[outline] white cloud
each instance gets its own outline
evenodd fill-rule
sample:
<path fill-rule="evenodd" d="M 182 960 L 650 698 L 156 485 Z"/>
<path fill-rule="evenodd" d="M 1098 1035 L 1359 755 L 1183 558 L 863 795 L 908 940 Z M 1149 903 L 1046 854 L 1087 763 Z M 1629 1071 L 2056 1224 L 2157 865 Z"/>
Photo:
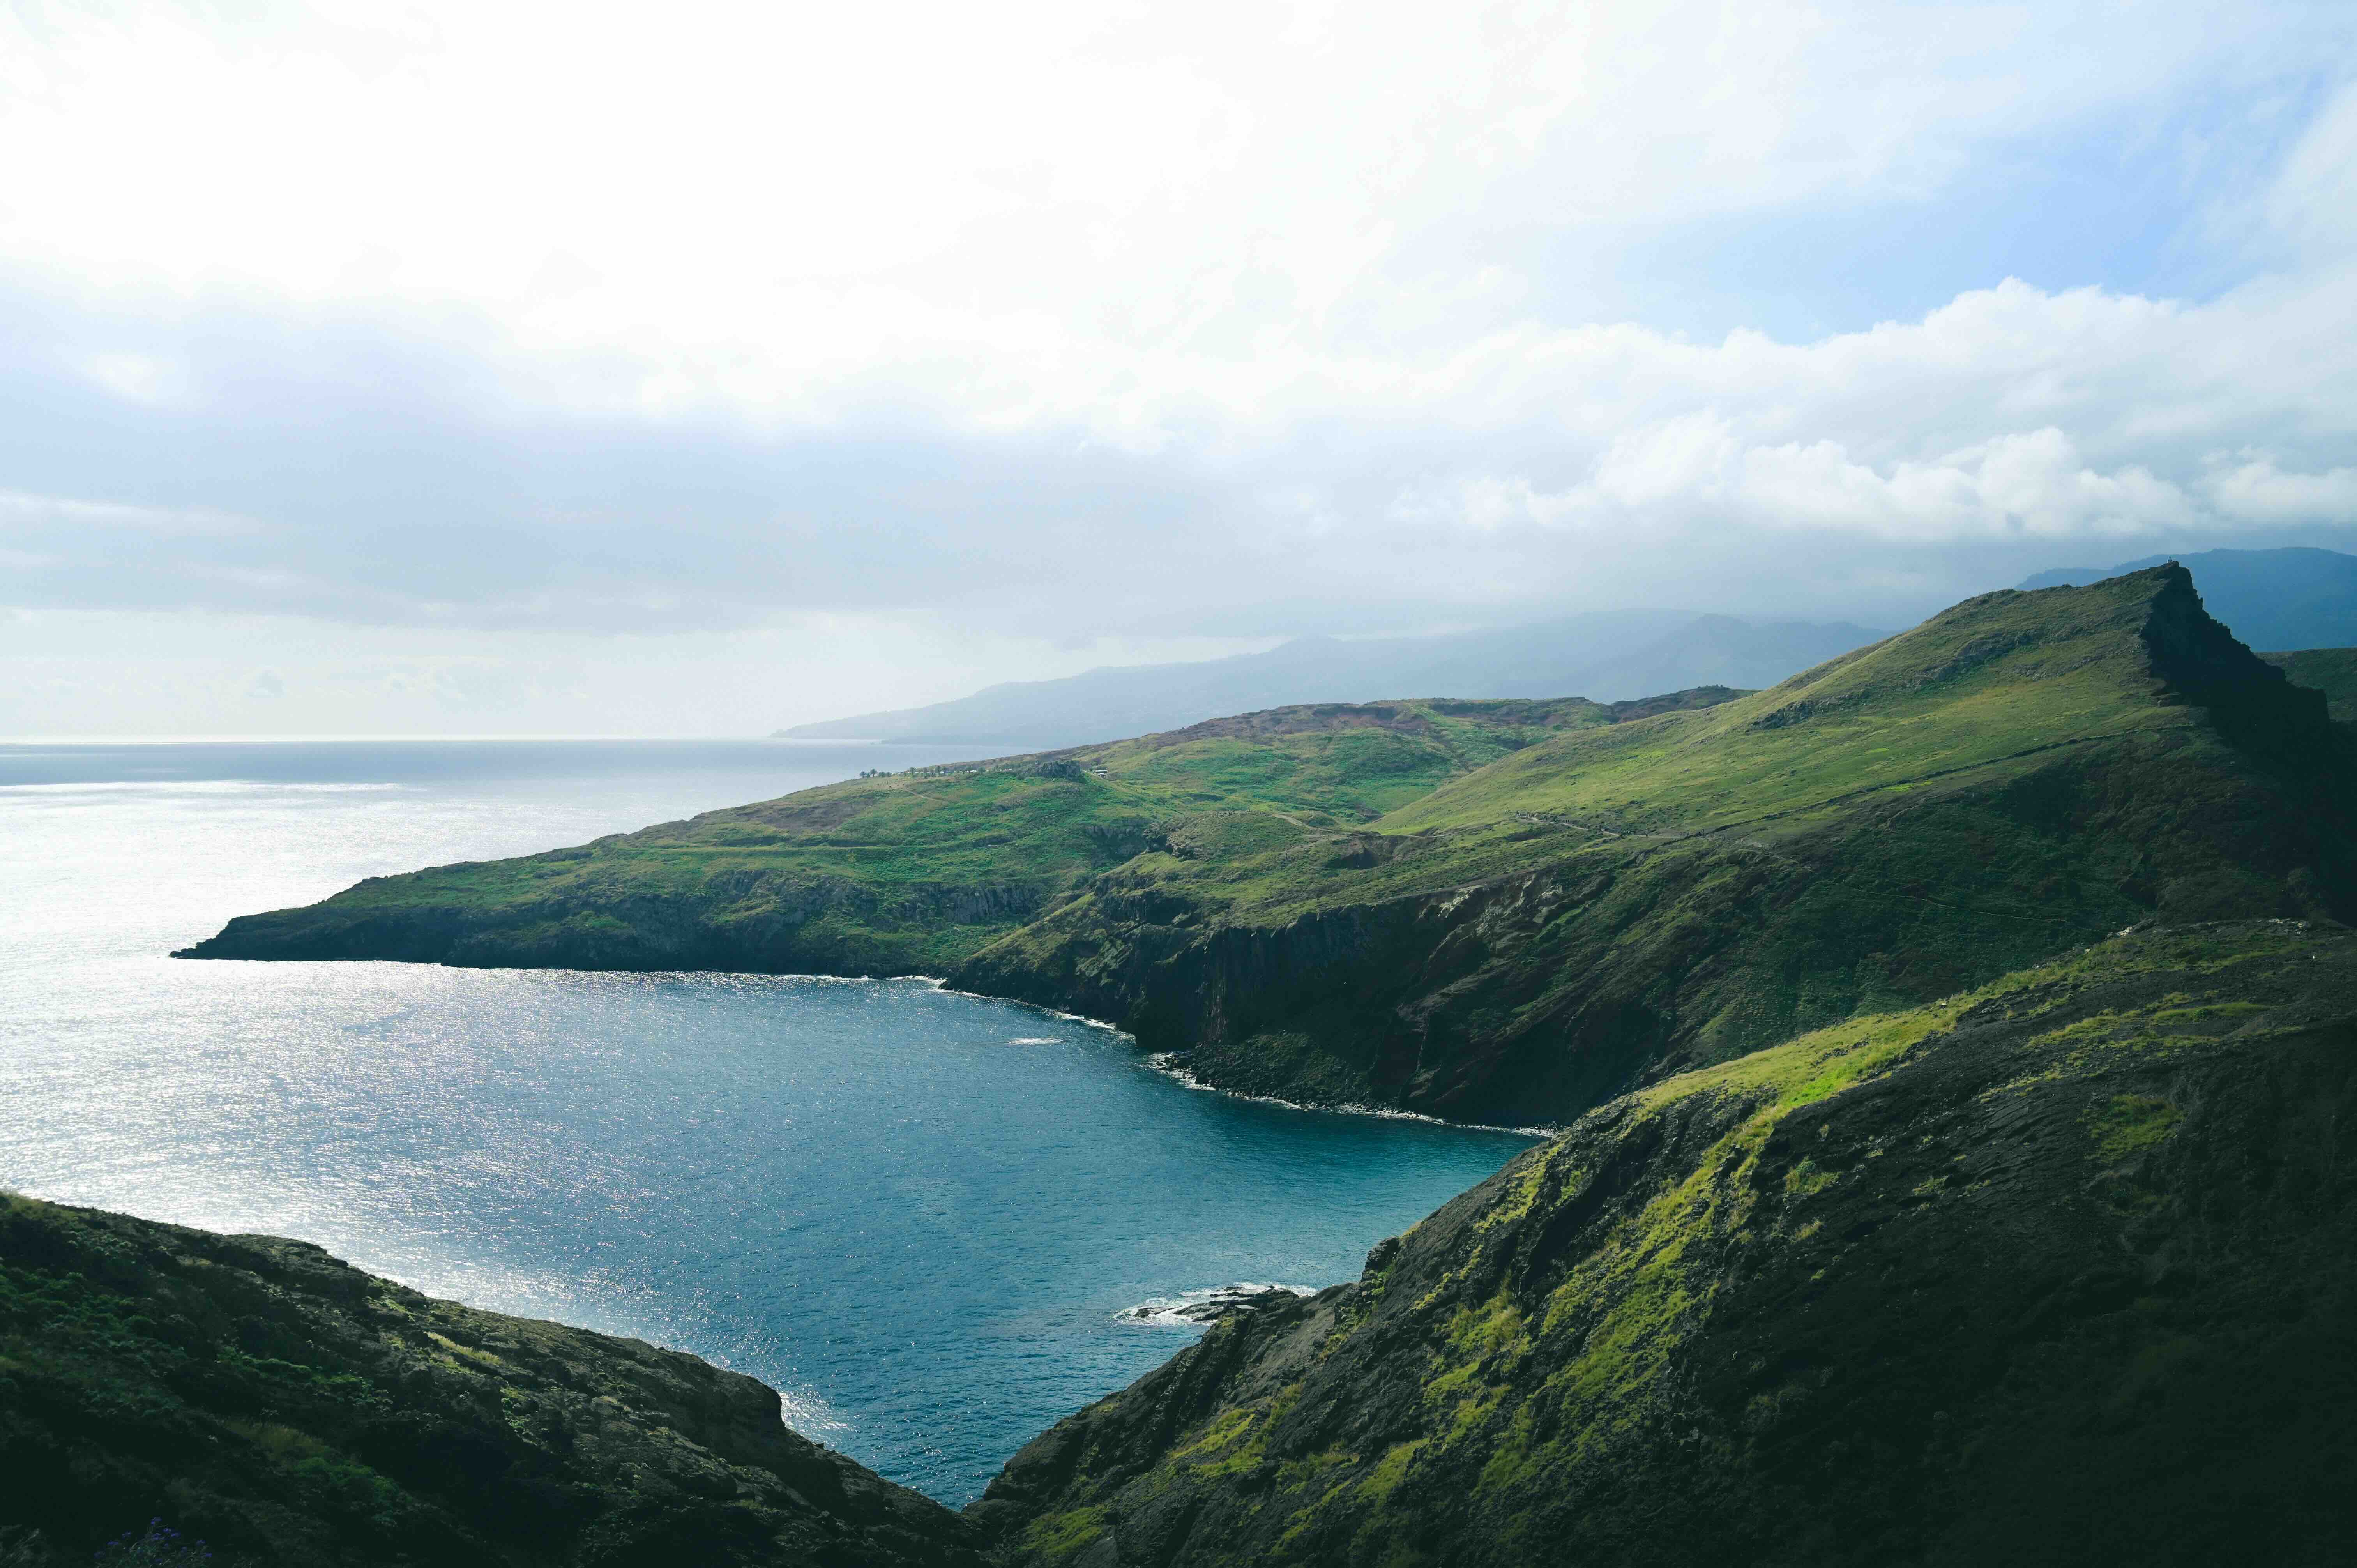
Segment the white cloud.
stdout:
<path fill-rule="evenodd" d="M 128 353 L 102 353 L 91 357 L 83 367 L 90 379 L 122 397 L 139 403 L 158 403 L 169 396 L 178 383 L 173 367 L 143 355 Z"/>
<path fill-rule="evenodd" d="M 2304 522 L 2357 523 L 2357 467 L 2341 467 L 2320 473 L 2285 472 L 2270 456 L 2244 455 L 2244 460 L 2221 466 L 2206 478 L 2203 488 L 2222 512 L 2234 519 L 2261 523 Z"/>
<path fill-rule="evenodd" d="M 2344 5 L 1888 5 L 1859 0 L 1602 0 L 1582 6 L 1098 5 L 801 7 L 544 4 L 85 7 L 32 0 L 0 14 L 0 139 L 48 156 L 0 160 L 0 376 L 18 414 L 0 446 L 0 555 L 16 603 L 282 628 L 203 678 L 225 703 L 270 660 L 288 724 L 344 699 L 496 715 L 587 711 L 626 677 L 531 640 L 619 630 L 736 638 L 695 657 L 782 659 L 818 696 L 800 717 L 1071 666 L 1060 644 L 1410 627 L 1637 600 L 1877 619 L 2056 565 L 2357 523 L 2357 248 L 2350 245 L 2357 68 Z M 2023 231 L 1958 283 L 1921 259 L 1969 231 L 1912 228 L 2046 163 L 2077 168 L 2082 194 L 2141 178 L 2180 192 L 2099 220 L 2062 201 L 2003 209 Z M 290 624 L 410 628 L 372 666 L 404 675 L 337 686 Z M 2114 275 L 2104 247 L 2071 237 L 2109 223 L 2121 255 L 2190 247 L 2181 289 Z M 1835 328 L 1776 326 L 1774 293 L 1798 278 L 1846 299 Z M 756 628 L 831 615 L 866 630 L 760 655 Z M 1717 299 L 1707 331 L 1659 302 L 1689 293 Z M 816 671 L 867 662 L 835 698 Z M 458 653 L 441 636 L 521 639 Z"/>
<path fill-rule="evenodd" d="M 147 506 L 0 489 L 0 530 L 46 531 L 89 535 L 118 532 L 154 536 L 190 535 L 211 536 L 252 534 L 263 527 L 253 520 L 206 507 L 178 508 Z"/>
<path fill-rule="evenodd" d="M 484 311 L 526 360 L 514 374 L 565 397 L 627 408 L 745 407 L 796 422 L 836 420 L 887 389 L 976 429 L 1077 421 L 1135 441 L 1205 405 L 1249 420 L 1340 402 L 1446 366 L 1467 338 L 1523 322 L 1591 319 L 1614 247 L 1665 226 L 1826 201 L 1929 199 L 1991 143 L 2050 136 L 2194 78 L 2301 69 L 2330 13 L 2301 4 L 2246 6 L 2229 18 L 2173 5 L 1887 6 L 1858 0 L 1601 0 L 1587 5 L 1085 5 L 644 7 L 521 0 L 223 14 L 157 4 L 102 12 L 37 1 L 0 19 L 0 137 L 48 154 L 0 165 L 0 254 L 100 290 L 239 291 L 317 305 L 365 300 Z"/>

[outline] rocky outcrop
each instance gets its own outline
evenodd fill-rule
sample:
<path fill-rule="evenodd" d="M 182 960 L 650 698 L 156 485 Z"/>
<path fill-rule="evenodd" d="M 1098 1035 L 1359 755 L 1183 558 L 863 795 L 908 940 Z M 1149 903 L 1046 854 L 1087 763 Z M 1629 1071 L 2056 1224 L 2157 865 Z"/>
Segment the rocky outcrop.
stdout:
<path fill-rule="evenodd" d="M 1287 1305 L 1310 1293 L 1285 1285 L 1243 1283 L 1189 1294 L 1182 1298 L 1148 1301 L 1125 1309 L 1117 1316 L 1127 1322 L 1175 1325 L 1214 1323 L 1238 1314 L 1254 1312 L 1275 1305 Z"/>
<path fill-rule="evenodd" d="M 2357 939 L 2349 930 L 2256 923 L 2130 935 L 1915 1012 L 1860 1019 L 1606 1105 L 1372 1255 L 1360 1282 L 1224 1321 L 1166 1366 L 1035 1440 L 969 1510 L 1016 1564 L 1182 1568 L 1243 1563 L 1499 1568 L 1588 1563 L 1641 1565 L 2324 1563 L 2357 1535 Z"/>
<path fill-rule="evenodd" d="M 768 1564 L 842 1568 L 983 1568 L 976 1531 L 954 1514 L 800 1436 L 782 1424 L 779 1395 L 752 1379 L 639 1341 L 472 1310 L 362 1273 L 307 1244 L 266 1237 L 228 1237 L 0 1194 L 0 1522 L 40 1536 L 9 1562 L 87 1563 L 95 1547 L 158 1520 L 209 1545 L 223 1568 L 414 1563 L 502 1565 Z"/>

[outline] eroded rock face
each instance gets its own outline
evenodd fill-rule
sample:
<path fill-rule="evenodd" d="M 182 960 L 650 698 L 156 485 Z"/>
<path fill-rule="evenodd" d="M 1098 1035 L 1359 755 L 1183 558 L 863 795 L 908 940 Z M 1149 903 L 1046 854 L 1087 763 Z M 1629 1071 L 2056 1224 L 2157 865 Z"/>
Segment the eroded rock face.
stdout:
<path fill-rule="evenodd" d="M 850 1568 L 982 1568 L 975 1530 L 955 1515 L 784 1426 L 778 1394 L 759 1382 L 681 1353 L 554 1324 L 474 1311 L 368 1275 L 307 1244 L 268 1237 L 228 1237 L 0 1195 L 0 1522 L 42 1532 L 30 1561 L 85 1563 L 96 1546 L 157 1519 L 210 1545 L 221 1564 L 824 1564 Z"/>
<path fill-rule="evenodd" d="M 1017 1563 L 1135 1568 L 1221 1563 L 1443 1564 L 2319 1563 L 2341 1559 L 2357 1533 L 2357 936 L 2341 928 L 2266 922 L 2132 934 L 1913 1012 L 1859 1019 L 1607 1104 L 1372 1256 L 1361 1282 L 1225 1321 L 1167 1366 L 1034 1441 L 970 1510 Z"/>

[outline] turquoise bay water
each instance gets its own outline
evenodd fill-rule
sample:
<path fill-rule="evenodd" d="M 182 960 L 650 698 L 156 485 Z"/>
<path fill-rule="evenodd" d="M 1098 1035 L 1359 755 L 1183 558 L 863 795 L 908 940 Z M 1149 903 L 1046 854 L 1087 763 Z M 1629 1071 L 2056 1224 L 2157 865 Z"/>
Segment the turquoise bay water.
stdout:
<path fill-rule="evenodd" d="M 689 1348 L 779 1387 L 799 1429 L 951 1504 L 967 1501 L 1024 1440 L 1168 1357 L 1197 1330 L 1119 1318 L 1125 1307 L 1243 1281 L 1316 1287 L 1355 1276 L 1364 1251 L 1492 1171 L 1526 1143 L 1520 1136 L 1251 1103 L 1192 1090 L 1145 1067 L 1125 1037 L 1080 1020 L 902 981 L 461 971 L 406 965 L 193 963 L 163 956 L 239 913 L 314 899 L 364 875 L 546 848 L 881 768 L 949 759 L 940 749 L 761 743 L 537 743 L 0 746 L 0 1186 L 209 1228 L 291 1234 L 430 1292 Z"/>

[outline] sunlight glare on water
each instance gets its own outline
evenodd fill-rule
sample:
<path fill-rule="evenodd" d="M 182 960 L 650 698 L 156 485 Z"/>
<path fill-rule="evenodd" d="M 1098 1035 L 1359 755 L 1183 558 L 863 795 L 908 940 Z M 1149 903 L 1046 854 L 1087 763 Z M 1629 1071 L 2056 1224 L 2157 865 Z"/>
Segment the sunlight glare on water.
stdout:
<path fill-rule="evenodd" d="M 1396 1120 L 1306 1112 L 1192 1091 L 1144 1067 L 1128 1040 L 1101 1026 L 909 981 L 470 971 L 405 965 L 186 962 L 165 957 L 236 914 L 313 900 L 363 875 L 544 849 L 882 768 L 948 759 L 935 749 L 714 742 L 0 746 L 0 1186 L 207 1228 L 292 1234 L 428 1292 L 689 1348 L 779 1387 L 794 1425 L 901 1481 L 961 1504 L 1031 1434 L 1160 1362 L 1197 1330 L 1117 1318 L 1124 1307 L 1244 1280 L 1320 1286 L 1355 1276 L 1364 1250 L 1493 1171 L 1526 1139 Z"/>

